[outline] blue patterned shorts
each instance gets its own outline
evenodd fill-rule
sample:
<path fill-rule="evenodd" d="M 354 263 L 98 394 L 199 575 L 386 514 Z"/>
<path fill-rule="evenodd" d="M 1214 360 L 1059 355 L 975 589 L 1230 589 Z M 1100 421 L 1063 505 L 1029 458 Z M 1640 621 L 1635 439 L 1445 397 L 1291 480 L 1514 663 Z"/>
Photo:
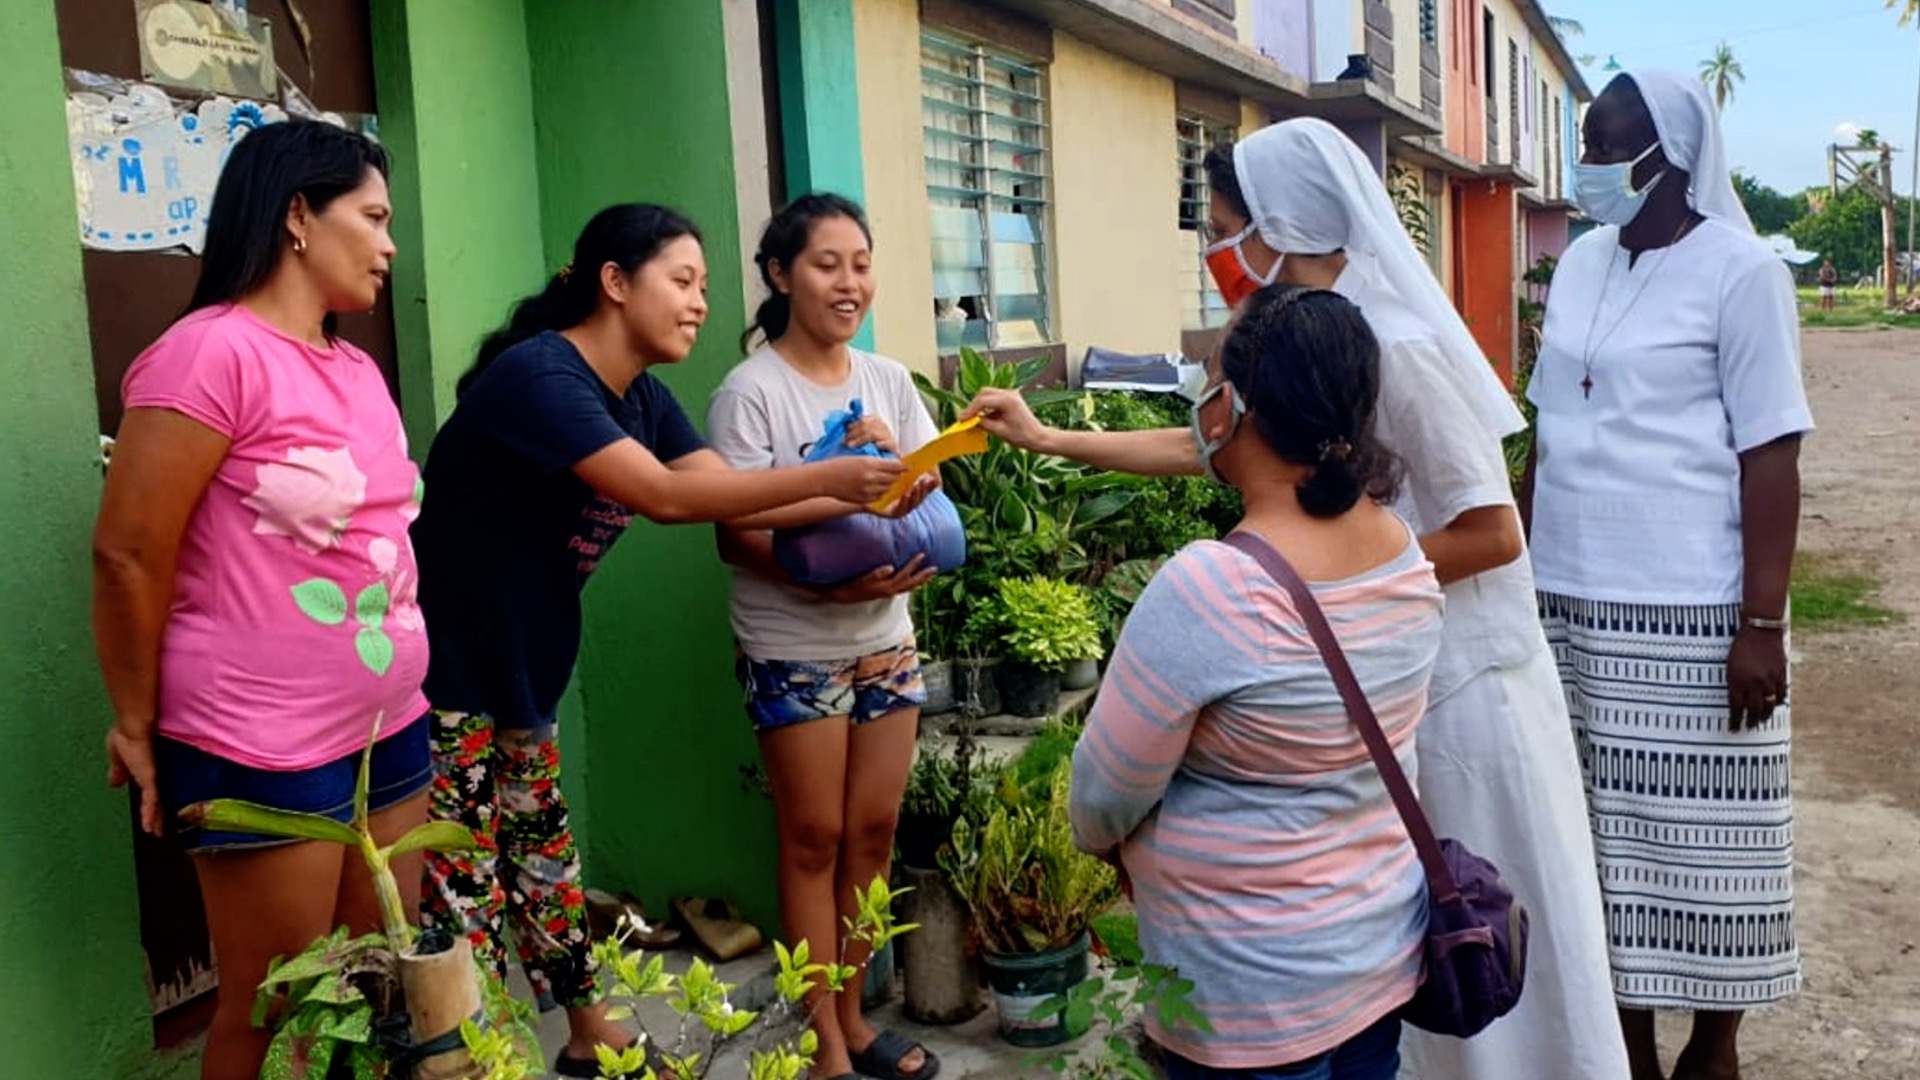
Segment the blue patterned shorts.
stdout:
<path fill-rule="evenodd" d="M 857 726 L 892 712 L 921 705 L 927 700 L 915 642 L 910 639 L 901 645 L 850 660 L 804 661 L 762 660 L 742 655 L 736 668 L 745 694 L 746 711 L 757 733 L 813 720 L 846 715 Z"/>

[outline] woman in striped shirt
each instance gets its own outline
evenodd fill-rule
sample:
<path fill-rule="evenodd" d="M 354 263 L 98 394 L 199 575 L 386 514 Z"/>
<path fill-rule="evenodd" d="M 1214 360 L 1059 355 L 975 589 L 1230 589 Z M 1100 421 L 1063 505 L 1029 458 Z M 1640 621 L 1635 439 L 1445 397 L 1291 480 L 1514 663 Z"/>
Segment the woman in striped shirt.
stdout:
<path fill-rule="evenodd" d="M 1303 621 L 1282 588 L 1250 557 L 1222 543 L 1202 541 L 1182 549 L 1153 580 L 1129 618 L 1074 758 L 1072 813 L 1079 846 L 1117 861 L 1131 880 L 1145 958 L 1194 982 L 1193 1002 L 1213 1030 L 1169 1029 L 1150 1016 L 1149 1033 L 1167 1049 L 1170 1080 L 1240 1077 L 1249 1080 L 1391 1080 L 1398 1068 L 1399 1013 L 1420 980 L 1426 894 L 1415 851 Z M 1239 526 L 1271 543 L 1311 583 L 1408 775 L 1415 770 L 1413 746 L 1440 640 L 1442 597 L 1433 569 L 1406 524 L 1381 504 L 1394 494 L 1397 469 L 1373 435 L 1379 348 L 1359 309 L 1337 294 L 1288 286 L 1263 289 L 1244 303 L 1210 373 L 1212 385 L 1194 408 L 1194 437 L 1207 471 L 1241 491 L 1247 514 Z"/>

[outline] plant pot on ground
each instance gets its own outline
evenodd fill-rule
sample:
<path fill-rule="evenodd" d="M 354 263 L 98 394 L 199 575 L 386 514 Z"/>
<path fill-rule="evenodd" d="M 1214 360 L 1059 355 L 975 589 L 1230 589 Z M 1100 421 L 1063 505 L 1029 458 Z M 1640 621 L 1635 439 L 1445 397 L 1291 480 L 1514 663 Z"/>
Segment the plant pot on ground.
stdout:
<path fill-rule="evenodd" d="M 1053 711 L 1060 687 L 1060 675 L 1071 662 L 1086 658 L 1098 659 L 1103 653 L 1099 620 L 1088 591 L 1059 579 L 1037 576 L 1001 579 L 996 585 L 995 614 L 1008 661 L 1001 674 L 1001 691 L 1010 711 L 1030 717 L 1047 715 Z"/>
<path fill-rule="evenodd" d="M 1016 785 L 978 828 L 964 818 L 955 825 L 953 842 L 941 861 L 951 883 L 971 909 L 988 968 L 1002 1036 L 1016 1046 L 1053 1046 L 1081 1033 L 1068 1028 L 1065 1014 L 1040 1007 L 1085 979 L 1087 969 L 1086 934 L 1093 920 L 1119 897 L 1117 875 L 1110 865 L 1075 849 L 1068 811 L 1069 759 L 1060 759 L 1041 794 L 1024 794 Z"/>
<path fill-rule="evenodd" d="M 1076 691 L 1094 688 L 1098 684 L 1100 675 L 1099 659 L 1091 657 L 1085 657 L 1068 662 L 1062 673 L 1061 688 L 1066 691 Z"/>

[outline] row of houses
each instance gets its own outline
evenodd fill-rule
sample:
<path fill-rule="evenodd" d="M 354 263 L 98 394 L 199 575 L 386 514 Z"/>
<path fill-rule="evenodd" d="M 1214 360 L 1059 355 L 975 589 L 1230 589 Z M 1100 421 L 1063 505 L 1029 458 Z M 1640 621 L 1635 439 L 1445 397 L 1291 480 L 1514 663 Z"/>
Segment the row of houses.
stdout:
<path fill-rule="evenodd" d="M 1074 363 L 1090 345 L 1130 352 L 1203 351 L 1225 316 L 1201 263 L 1205 148 L 1288 116 L 1325 116 L 1365 147 L 1491 359 L 1512 363 L 1520 269 L 1566 244 L 1576 115 L 1589 93 L 1534 0 L 329 0 L 220 0 L 258 23 L 278 79 L 274 108 L 331 112 L 378 131 L 393 153 L 398 259 L 382 306 L 342 326 L 385 367 L 417 449 L 427 447 L 479 338 L 564 261 L 581 222 L 606 203 L 643 199 L 679 205 L 704 227 L 713 311 L 695 357 L 667 378 L 694 412 L 730 366 L 757 292 L 751 243 L 775 206 L 791 194 L 826 188 L 863 200 L 873 216 L 880 287 L 868 335 L 872 346 L 930 374 L 962 344 Z M 0 5 L 0 317 L 11 342 L 0 420 L 0 612 L 0 840 L 0 961 L 18 989 L 0 1015 L 7 1075 L 182 1076 L 219 967 L 206 944 L 192 873 L 177 849 L 135 836 L 125 798 L 102 788 L 100 739 L 110 716 L 90 659 L 88 537 L 100 490 L 98 439 L 118 427 L 118 382 L 134 355 L 186 305 L 197 261 L 149 233 L 104 244 L 93 226 L 103 199 L 153 195 L 161 222 L 193 214 L 192 172 L 119 170 L 119 191 L 85 180 L 108 147 L 78 142 L 85 95 L 157 77 L 141 46 L 142 12 L 199 0 L 51 0 Z M 724 577 L 705 529 L 638 528 L 604 561 L 589 596 L 584 657 L 561 717 L 576 824 L 595 883 L 639 893 L 659 910 L 668 895 L 732 895 L 763 925 L 775 921 L 771 808 L 751 776 L 758 757 L 732 682 Z M 184 112 L 205 96 L 167 84 L 164 98 Z"/>
<path fill-rule="evenodd" d="M 1565 249 L 1573 210 L 1567 188 L 1587 86 L 1540 5 L 1530 0 L 856 0 L 851 6 L 850 95 L 834 115 L 859 129 L 859 162 L 840 162 L 830 180 L 866 197 L 883 251 L 872 338 L 880 350 L 915 363 L 965 345 L 1017 352 L 1051 351 L 1070 366 L 1092 345 L 1127 352 L 1202 351 L 1227 315 L 1201 263 L 1207 184 L 1199 162 L 1208 147 L 1286 118 L 1318 115 L 1345 129 L 1380 170 L 1405 220 L 1491 359 L 1509 369 L 1516 346 L 1517 278 L 1539 258 Z"/>

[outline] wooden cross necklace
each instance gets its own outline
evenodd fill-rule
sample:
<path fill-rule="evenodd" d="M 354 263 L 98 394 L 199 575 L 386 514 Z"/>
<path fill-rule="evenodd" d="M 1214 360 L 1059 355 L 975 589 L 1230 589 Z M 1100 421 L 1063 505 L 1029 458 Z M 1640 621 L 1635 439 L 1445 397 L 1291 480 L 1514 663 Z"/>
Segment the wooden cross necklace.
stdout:
<path fill-rule="evenodd" d="M 1669 244 L 1662 248 L 1660 258 L 1650 270 L 1621 313 L 1613 322 L 1598 342 L 1594 342 L 1594 332 L 1611 284 L 1613 262 L 1611 257 L 1604 277 L 1602 290 L 1590 321 L 1583 358 L 1583 377 L 1581 384 L 1584 399 L 1590 400 L 1594 385 L 1593 372 L 1593 360 L 1598 349 L 1604 345 L 1625 321 L 1678 242 L 1686 236 L 1701 219 L 1689 211 Z"/>

